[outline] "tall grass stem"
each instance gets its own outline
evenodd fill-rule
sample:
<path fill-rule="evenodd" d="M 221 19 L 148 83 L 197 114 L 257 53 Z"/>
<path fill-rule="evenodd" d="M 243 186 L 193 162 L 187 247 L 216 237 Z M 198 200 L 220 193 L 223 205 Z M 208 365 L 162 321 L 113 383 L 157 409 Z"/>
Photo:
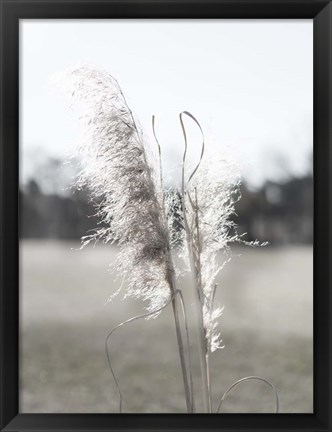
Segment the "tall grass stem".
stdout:
<path fill-rule="evenodd" d="M 176 330 L 177 340 L 180 358 L 187 409 L 189 413 L 194 413 L 194 396 L 190 350 L 189 333 L 186 314 L 182 294 L 180 290 L 179 291 L 181 296 L 180 299 L 184 319 L 187 349 L 184 348 L 181 326 L 179 318 L 179 309 L 177 297 L 173 294 L 172 304 Z M 165 199 L 164 194 L 164 186 L 162 164 L 161 149 L 155 130 L 155 116 L 152 116 L 152 126 L 154 137 L 158 147 L 159 163 L 159 173 L 161 196 L 161 203 L 163 219 L 166 223 Z M 176 284 L 172 254 L 170 248 L 167 249 L 167 277 L 172 294 L 176 293 Z M 167 231 L 167 241 L 169 245 L 170 243 L 169 235 Z"/>
<path fill-rule="evenodd" d="M 200 281 L 201 279 L 201 275 L 196 266 L 193 248 L 193 237 L 191 229 L 188 223 L 186 211 L 186 200 L 187 192 L 185 186 L 185 167 L 188 143 L 187 142 L 187 136 L 185 127 L 182 116 L 189 114 L 185 111 L 180 113 L 179 117 L 184 139 L 184 145 L 185 145 L 182 163 L 182 184 L 181 182 L 183 205 L 183 215 L 186 237 L 191 272 L 194 296 L 195 300 L 196 310 L 197 332 L 198 336 L 199 354 L 202 385 L 202 390 L 204 406 L 204 412 L 211 412 L 211 405 L 210 403 L 211 397 L 209 393 L 209 386 L 208 371 L 206 357 L 208 353 L 208 348 L 204 326 L 203 313 L 203 295 Z M 203 139 L 202 150 L 200 160 L 194 170 L 189 177 L 188 183 L 190 181 L 197 170 L 203 157 L 204 149 L 204 136 Z M 189 117 L 194 119 L 195 122 L 199 125 L 196 119 L 190 114 Z M 188 198 L 191 199 L 188 192 Z"/>

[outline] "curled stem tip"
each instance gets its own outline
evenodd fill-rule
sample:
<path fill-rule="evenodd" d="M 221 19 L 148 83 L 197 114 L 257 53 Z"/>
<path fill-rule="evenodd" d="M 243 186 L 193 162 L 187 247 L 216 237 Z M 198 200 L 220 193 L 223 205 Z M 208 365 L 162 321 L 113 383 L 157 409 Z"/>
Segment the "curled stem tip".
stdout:
<path fill-rule="evenodd" d="M 222 404 L 231 390 L 240 384 L 246 381 L 253 380 L 258 380 L 263 382 L 267 384 L 274 391 L 275 397 L 275 413 L 279 413 L 279 398 L 278 393 L 275 387 L 271 382 L 264 378 L 257 376 L 250 376 L 242 378 L 236 381 L 225 391 L 220 400 L 216 413 L 219 413 Z"/>

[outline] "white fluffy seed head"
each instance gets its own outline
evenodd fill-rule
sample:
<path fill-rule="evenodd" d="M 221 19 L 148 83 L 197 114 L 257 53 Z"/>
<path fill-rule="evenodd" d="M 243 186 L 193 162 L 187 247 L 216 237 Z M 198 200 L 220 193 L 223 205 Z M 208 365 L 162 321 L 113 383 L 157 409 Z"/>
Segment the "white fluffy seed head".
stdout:
<path fill-rule="evenodd" d="M 92 241 L 102 240 L 107 243 L 116 243 L 120 250 L 116 264 L 117 269 L 126 276 L 127 283 L 125 295 L 143 299 L 148 302 L 148 311 L 162 307 L 170 297 L 170 287 L 167 281 L 167 251 L 169 247 L 167 229 L 163 220 L 159 197 L 160 191 L 156 190 L 154 175 L 148 160 L 147 152 L 142 133 L 129 108 L 118 82 L 107 72 L 85 65 L 71 70 L 67 77 L 73 100 L 73 106 L 77 111 L 84 130 L 84 136 L 79 146 L 79 152 L 82 158 L 82 168 L 77 186 L 87 185 L 93 199 L 103 197 L 97 212 L 102 224 L 95 233 L 82 239 L 84 245 Z"/>
<path fill-rule="evenodd" d="M 211 352 L 222 347 L 217 324 L 223 309 L 214 306 L 214 294 L 217 275 L 230 259 L 230 243 L 241 240 L 236 231 L 236 226 L 231 217 L 235 211 L 234 206 L 239 197 L 240 175 L 236 164 L 218 155 L 211 157 L 204 157 L 196 173 L 190 182 L 187 190 L 191 200 L 186 199 L 186 206 L 190 227 L 193 234 L 193 241 L 194 249 L 200 250 L 199 262 L 201 278 L 201 285 L 203 296 L 203 318 L 206 337 Z M 222 250 L 225 258 L 222 264 L 218 263 L 217 255 Z"/>

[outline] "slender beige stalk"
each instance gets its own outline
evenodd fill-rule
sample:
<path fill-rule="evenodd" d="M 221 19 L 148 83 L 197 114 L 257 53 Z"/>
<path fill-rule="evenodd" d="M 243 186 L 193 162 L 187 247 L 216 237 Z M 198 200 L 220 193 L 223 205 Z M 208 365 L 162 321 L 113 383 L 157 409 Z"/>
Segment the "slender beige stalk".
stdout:
<path fill-rule="evenodd" d="M 181 329 L 178 308 L 179 308 L 178 303 L 177 297 L 173 296 L 172 303 L 173 312 L 175 323 L 177 339 L 181 364 L 183 380 L 185 393 L 186 403 L 188 413 L 194 413 L 193 395 L 190 380 L 188 374 L 186 358 Z M 168 277 L 170 278 L 169 282 L 171 289 L 172 294 L 174 294 L 176 291 L 174 283 L 174 270 L 170 268 Z"/>
<path fill-rule="evenodd" d="M 190 345 L 189 330 L 186 311 L 185 304 L 182 292 L 183 291 L 178 289 L 177 291 L 179 295 L 183 315 L 185 331 L 186 339 L 187 352 L 188 364 L 189 375 L 191 391 L 192 412 L 195 412 L 196 409 L 195 404 L 195 395 L 193 381 L 192 367 L 190 349 Z"/>
<path fill-rule="evenodd" d="M 208 392 L 208 405 L 209 413 L 212 413 L 212 400 L 211 385 L 210 366 L 209 349 L 207 349 L 206 356 L 205 355 L 206 367 L 206 376 Z"/>
<path fill-rule="evenodd" d="M 204 380 L 204 384 L 207 394 L 207 398 L 208 412 L 212 414 L 212 407 L 211 386 L 210 379 L 209 356 L 209 343 L 208 339 L 204 325 L 203 310 L 204 300 L 204 294 L 202 286 L 201 261 L 201 242 L 199 225 L 198 208 L 199 210 L 197 195 L 197 190 L 195 187 L 195 225 L 197 240 L 196 239 L 197 249 L 197 255 L 196 259 L 197 263 L 196 265 L 197 273 L 197 281 L 199 289 L 200 297 L 200 306 L 202 324 L 204 332 L 205 365 L 204 370 L 205 375 Z"/>
<path fill-rule="evenodd" d="M 167 241 L 169 246 L 167 249 L 167 278 L 172 295 L 172 305 L 179 351 L 184 386 L 187 409 L 189 413 L 194 413 L 194 397 L 192 373 L 189 340 L 189 334 L 186 315 L 181 291 L 176 289 L 176 285 L 174 268 L 170 246 L 169 234 L 167 231 Z M 161 152 L 161 148 L 155 132 L 155 116 L 152 116 L 152 126 L 154 137 L 158 147 L 159 157 L 159 169 L 162 211 L 164 222 L 166 222 L 164 188 Z M 181 327 L 179 317 L 178 297 L 174 295 L 178 290 L 181 294 L 181 301 L 185 324 L 185 329 L 187 344 L 187 350 L 184 349 Z"/>
<path fill-rule="evenodd" d="M 189 258 L 191 271 L 196 310 L 196 318 L 198 334 L 199 353 L 202 384 L 202 389 L 204 405 L 204 412 L 211 412 L 211 402 L 210 404 L 211 397 L 209 393 L 209 378 L 206 355 L 208 348 L 204 326 L 203 313 L 203 294 L 201 284 L 201 275 L 196 266 L 193 248 L 193 234 L 189 226 L 186 211 L 185 169 L 185 166 L 187 150 L 187 137 L 182 117 L 183 113 L 181 113 L 179 117 L 184 137 L 185 147 L 183 158 L 182 173 L 182 188 L 183 210 L 183 214 Z M 189 180 L 193 177 L 199 165 L 199 163 L 189 178 Z"/>

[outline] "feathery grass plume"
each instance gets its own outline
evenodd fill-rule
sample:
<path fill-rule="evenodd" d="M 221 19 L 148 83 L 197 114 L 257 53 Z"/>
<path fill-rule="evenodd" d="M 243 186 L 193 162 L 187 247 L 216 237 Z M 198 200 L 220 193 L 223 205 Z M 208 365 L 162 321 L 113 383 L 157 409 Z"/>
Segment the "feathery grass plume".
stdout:
<path fill-rule="evenodd" d="M 82 158 L 82 169 L 78 182 L 78 186 L 87 185 L 91 191 L 92 198 L 103 197 L 97 213 L 104 226 L 98 228 L 94 234 L 83 238 L 85 245 L 91 241 L 101 240 L 106 243 L 118 243 L 120 250 L 117 261 L 117 270 L 126 277 L 127 284 L 125 297 L 130 296 L 148 301 L 148 311 L 160 308 L 169 300 L 171 292 L 167 276 L 167 257 L 169 245 L 166 227 L 161 216 L 160 201 L 153 171 L 149 163 L 143 135 L 136 122 L 117 81 L 106 72 L 85 65 L 71 71 L 70 75 L 74 102 L 80 113 L 80 122 L 84 125 L 85 136 L 78 147 Z"/>
<path fill-rule="evenodd" d="M 186 320 L 181 290 L 176 289 L 167 223 L 164 211 L 164 199 L 161 166 L 158 177 L 152 170 L 142 132 L 138 126 L 117 80 L 105 71 L 99 70 L 87 65 L 72 70 L 69 75 L 72 95 L 86 135 L 78 147 L 82 158 L 82 169 L 77 186 L 88 185 L 93 198 L 102 197 L 97 214 L 104 225 L 93 234 L 83 238 L 83 246 L 92 241 L 102 241 L 106 243 L 116 243 L 119 247 L 116 269 L 127 279 L 125 297 L 139 298 L 148 302 L 146 317 L 156 317 L 167 304 L 172 303 L 188 413 L 192 412 L 194 407 L 189 348 L 189 339 L 187 325 L 185 329 L 186 343 L 184 343 L 178 310 L 183 310 L 185 324 Z"/>
<path fill-rule="evenodd" d="M 196 270 L 199 274 L 204 328 L 208 345 L 208 350 L 212 352 L 222 347 L 217 325 L 217 321 L 222 313 L 222 308 L 214 305 L 214 299 L 217 286 L 216 281 L 217 276 L 227 262 L 231 260 L 230 249 L 230 243 L 241 240 L 236 231 L 236 225 L 230 217 L 236 212 L 234 206 L 240 196 L 240 177 L 237 166 L 233 162 L 214 153 L 213 157 L 204 158 L 188 186 L 187 193 L 188 198 L 186 203 L 189 228 L 192 235 L 192 248 Z M 219 265 L 217 254 L 221 251 L 224 255 L 224 261 Z"/>
<path fill-rule="evenodd" d="M 218 349 L 223 348 L 218 329 L 218 320 L 222 314 L 223 309 L 219 306 L 215 307 L 214 302 L 217 286 L 216 279 L 219 273 L 231 259 L 230 243 L 237 242 L 250 246 L 265 246 L 268 242 L 262 243 L 256 240 L 248 242 L 242 239 L 243 235 L 237 234 L 237 225 L 231 218 L 235 213 L 235 203 L 241 198 L 240 189 L 240 174 L 237 165 L 229 159 L 216 153 L 206 158 L 204 133 L 197 119 L 190 112 L 184 111 L 179 116 L 185 143 L 182 170 L 182 177 L 181 200 L 179 194 L 171 195 L 168 201 L 170 219 L 169 230 L 173 234 L 174 242 L 182 244 L 182 255 L 187 253 L 193 282 L 197 317 L 203 398 L 205 412 L 213 413 L 211 386 L 209 354 Z M 186 177 L 186 157 L 188 149 L 188 143 L 186 130 L 183 120 L 183 115 L 187 116 L 196 123 L 202 133 L 202 142 L 201 155 L 198 163 Z M 249 380 L 258 380 L 266 383 L 275 393 L 275 412 L 279 411 L 279 402 L 277 390 L 272 383 L 264 378 L 256 376 L 249 376 L 236 381 L 226 390 L 220 399 L 216 413 L 220 411 L 221 405 L 232 389 L 240 384 Z M 217 256 L 222 251 L 224 255 L 224 260 L 220 265 Z M 174 228 L 175 225 L 182 227 L 183 231 Z"/>
<path fill-rule="evenodd" d="M 190 112 L 184 111 L 179 116 L 185 143 L 182 171 L 182 203 L 183 219 L 186 236 L 186 242 L 195 299 L 199 340 L 199 350 L 204 408 L 207 413 L 212 411 L 209 353 L 223 347 L 218 328 L 218 320 L 222 314 L 223 308 L 214 306 L 214 300 L 217 287 L 216 278 L 224 266 L 231 258 L 229 244 L 233 242 L 241 242 L 251 246 L 260 244 L 256 242 L 244 242 L 236 231 L 236 225 L 230 218 L 235 212 L 234 204 L 240 197 L 240 177 L 234 163 L 215 154 L 211 158 L 206 158 L 204 133 L 197 119 Z M 187 134 L 183 118 L 184 114 L 194 121 L 200 130 L 202 137 L 201 156 L 195 168 L 188 175 L 186 165 L 188 146 Z M 224 251 L 225 258 L 222 264 L 218 265 L 217 254 Z"/>
<path fill-rule="evenodd" d="M 200 273 L 200 286 L 202 293 L 202 303 L 204 327 L 209 351 L 214 351 L 223 347 L 218 328 L 218 319 L 222 314 L 223 308 L 219 306 L 215 307 L 214 300 L 217 287 L 216 278 L 224 267 L 232 258 L 230 244 L 235 242 L 250 246 L 266 246 L 267 242 L 260 243 L 258 240 L 246 241 L 237 232 L 237 224 L 231 219 L 235 212 L 235 204 L 241 197 L 240 187 L 241 179 L 238 166 L 231 160 L 219 154 L 215 154 L 212 156 L 203 158 L 195 174 L 189 182 L 187 192 L 188 200 L 187 207 L 188 219 L 192 236 L 192 247 L 196 271 Z M 223 253 L 224 259 L 220 265 L 217 255 Z"/>

